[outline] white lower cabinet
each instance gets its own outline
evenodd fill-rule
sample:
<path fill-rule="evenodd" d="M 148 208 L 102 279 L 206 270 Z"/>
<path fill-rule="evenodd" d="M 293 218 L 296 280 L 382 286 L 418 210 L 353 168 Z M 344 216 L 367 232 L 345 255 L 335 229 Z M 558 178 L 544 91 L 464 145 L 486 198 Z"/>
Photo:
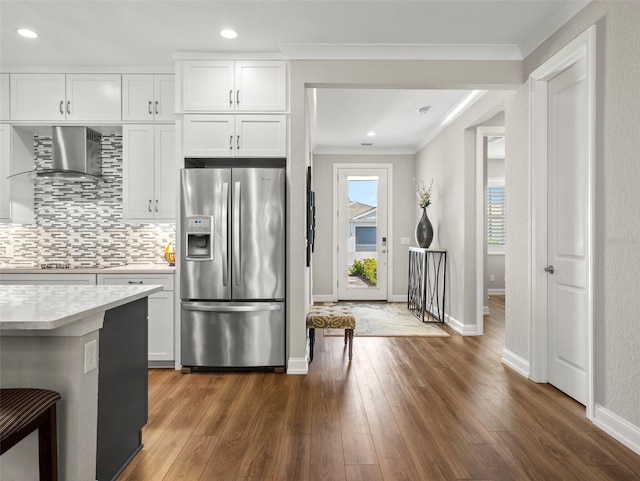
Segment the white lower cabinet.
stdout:
<path fill-rule="evenodd" d="M 163 291 L 151 294 L 148 298 L 148 358 L 150 367 L 174 367 L 174 274 L 97 274 L 97 285 L 125 285 L 129 284 L 136 285 L 140 284 L 149 285 L 163 285 Z"/>

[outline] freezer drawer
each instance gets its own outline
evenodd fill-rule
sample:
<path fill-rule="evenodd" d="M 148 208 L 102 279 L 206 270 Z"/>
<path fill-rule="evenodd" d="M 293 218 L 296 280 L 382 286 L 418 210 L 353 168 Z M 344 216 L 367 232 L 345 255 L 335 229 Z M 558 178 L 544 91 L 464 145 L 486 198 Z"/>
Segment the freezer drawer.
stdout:
<path fill-rule="evenodd" d="M 280 367 L 285 365 L 285 315 L 284 302 L 259 302 L 251 303 L 229 302 L 183 302 L 181 308 L 181 362 L 184 367 Z"/>

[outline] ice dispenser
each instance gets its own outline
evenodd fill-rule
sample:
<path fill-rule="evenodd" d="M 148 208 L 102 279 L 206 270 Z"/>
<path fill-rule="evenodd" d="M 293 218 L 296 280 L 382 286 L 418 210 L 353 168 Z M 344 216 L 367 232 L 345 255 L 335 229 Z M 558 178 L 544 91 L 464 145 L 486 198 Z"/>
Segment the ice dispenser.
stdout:
<path fill-rule="evenodd" d="M 187 248 L 186 257 L 187 260 L 209 260 L 213 259 L 213 216 L 192 216 L 187 218 L 186 241 Z"/>

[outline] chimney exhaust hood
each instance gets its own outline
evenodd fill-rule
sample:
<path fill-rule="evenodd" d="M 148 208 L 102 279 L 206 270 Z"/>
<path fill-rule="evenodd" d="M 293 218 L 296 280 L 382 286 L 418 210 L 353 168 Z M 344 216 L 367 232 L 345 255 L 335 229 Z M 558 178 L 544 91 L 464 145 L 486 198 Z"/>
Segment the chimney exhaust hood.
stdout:
<path fill-rule="evenodd" d="M 8 179 L 15 180 L 22 180 L 27 179 L 32 181 L 36 178 L 46 178 L 79 181 L 97 182 L 101 180 L 101 133 L 90 128 L 82 126 L 53 126 L 52 131 L 52 138 L 53 144 L 51 168 L 33 170 L 12 175 Z"/>

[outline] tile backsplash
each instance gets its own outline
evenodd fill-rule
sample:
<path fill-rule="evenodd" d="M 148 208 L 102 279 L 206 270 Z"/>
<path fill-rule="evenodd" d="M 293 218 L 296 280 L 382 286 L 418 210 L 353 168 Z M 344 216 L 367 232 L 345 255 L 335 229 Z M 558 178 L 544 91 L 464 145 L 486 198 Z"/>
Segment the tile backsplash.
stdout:
<path fill-rule="evenodd" d="M 0 267 L 33 267 L 46 262 L 69 263 L 72 268 L 91 267 L 107 267 L 135 263 L 164 263 L 164 247 L 175 240 L 175 224 L 133 224 L 123 221 L 122 194 L 122 135 L 102 135 L 102 179 L 99 183 L 36 179 L 34 186 L 34 211 L 35 225 L 0 224 Z M 52 152 L 52 140 L 50 136 L 34 135 L 34 162 L 37 167 L 51 166 Z"/>

